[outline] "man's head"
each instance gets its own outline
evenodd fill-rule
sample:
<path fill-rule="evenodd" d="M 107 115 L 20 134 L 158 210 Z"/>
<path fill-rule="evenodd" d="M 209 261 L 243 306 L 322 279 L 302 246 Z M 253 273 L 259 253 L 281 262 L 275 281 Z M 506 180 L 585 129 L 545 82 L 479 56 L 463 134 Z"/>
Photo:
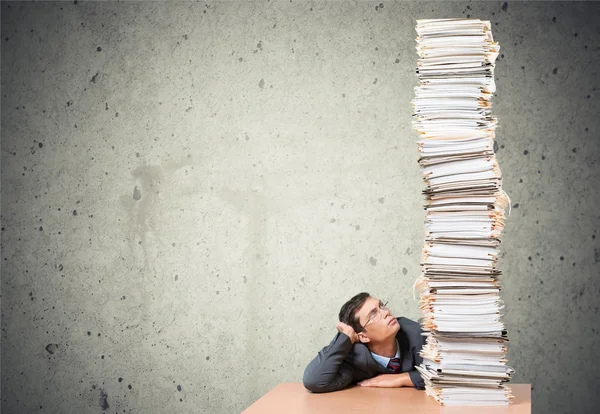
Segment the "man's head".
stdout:
<path fill-rule="evenodd" d="M 383 303 L 379 299 L 372 297 L 367 292 L 363 292 L 356 295 L 344 304 L 340 310 L 339 317 L 340 321 L 352 327 L 358 335 L 360 341 L 366 344 L 370 342 L 373 344 L 381 343 L 396 335 L 400 327 L 395 318 L 389 309 L 383 307 Z"/>

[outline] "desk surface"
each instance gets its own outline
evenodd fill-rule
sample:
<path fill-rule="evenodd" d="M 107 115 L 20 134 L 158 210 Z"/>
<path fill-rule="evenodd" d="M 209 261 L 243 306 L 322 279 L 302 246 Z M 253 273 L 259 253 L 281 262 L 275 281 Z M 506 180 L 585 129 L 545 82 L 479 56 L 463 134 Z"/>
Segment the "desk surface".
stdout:
<path fill-rule="evenodd" d="M 402 412 L 411 412 L 445 414 L 478 414 L 483 412 L 493 414 L 531 414 L 531 384 L 508 384 L 514 397 L 513 404 L 509 406 L 483 407 L 447 407 L 439 405 L 433 398 L 427 396 L 425 391 L 412 388 L 380 388 L 353 386 L 344 390 L 330 393 L 314 394 L 307 391 L 301 383 L 283 383 L 278 385 L 243 412 L 245 414 L 263 414 L 278 413 L 293 414 L 316 413 L 397 413 L 401 407 Z"/>

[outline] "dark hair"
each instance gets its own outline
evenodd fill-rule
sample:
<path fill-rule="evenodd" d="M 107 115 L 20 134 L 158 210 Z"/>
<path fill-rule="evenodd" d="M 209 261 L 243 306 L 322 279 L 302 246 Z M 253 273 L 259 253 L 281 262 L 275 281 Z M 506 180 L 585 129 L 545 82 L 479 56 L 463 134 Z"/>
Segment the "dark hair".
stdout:
<path fill-rule="evenodd" d="M 339 320 L 344 323 L 350 326 L 358 333 L 364 330 L 355 314 L 358 309 L 365 303 L 366 299 L 370 297 L 370 294 L 366 292 L 361 292 L 353 297 L 344 304 L 341 308 L 339 314 Z"/>

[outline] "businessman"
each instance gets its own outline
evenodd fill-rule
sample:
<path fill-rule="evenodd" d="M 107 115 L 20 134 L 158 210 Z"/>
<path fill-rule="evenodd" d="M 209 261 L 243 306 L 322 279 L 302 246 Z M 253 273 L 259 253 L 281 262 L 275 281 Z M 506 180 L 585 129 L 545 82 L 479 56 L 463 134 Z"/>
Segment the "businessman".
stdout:
<path fill-rule="evenodd" d="M 303 383 L 307 390 L 317 393 L 330 392 L 340 390 L 354 384 L 370 387 L 413 387 L 424 390 L 424 381 L 414 366 L 422 364 L 422 357 L 418 354 L 425 343 L 425 337 L 421 335 L 422 330 L 418 323 L 403 317 L 395 318 L 386 304 L 364 292 L 356 295 L 343 305 L 339 314 L 338 332 L 329 345 L 323 348 L 304 370 Z"/>

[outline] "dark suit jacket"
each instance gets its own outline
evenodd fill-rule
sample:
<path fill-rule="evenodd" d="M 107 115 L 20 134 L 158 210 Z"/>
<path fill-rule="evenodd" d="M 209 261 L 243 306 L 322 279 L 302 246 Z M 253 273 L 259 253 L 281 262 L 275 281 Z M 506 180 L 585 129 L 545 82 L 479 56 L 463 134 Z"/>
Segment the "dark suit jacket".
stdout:
<path fill-rule="evenodd" d="M 320 393 L 341 390 L 352 384 L 382 374 L 392 374 L 392 370 L 380 366 L 373 358 L 365 344 L 359 342 L 352 344 L 348 336 L 338 332 L 330 344 L 322 349 L 306 368 L 303 377 L 303 385 L 310 391 Z M 427 338 L 421 335 L 422 330 L 419 324 L 407 318 L 397 318 L 401 328 L 396 335 L 400 347 L 401 357 L 401 372 L 408 372 L 411 380 L 417 389 L 424 389 L 424 382 L 420 374 L 414 367 L 422 363 L 422 358 L 419 353 Z"/>

